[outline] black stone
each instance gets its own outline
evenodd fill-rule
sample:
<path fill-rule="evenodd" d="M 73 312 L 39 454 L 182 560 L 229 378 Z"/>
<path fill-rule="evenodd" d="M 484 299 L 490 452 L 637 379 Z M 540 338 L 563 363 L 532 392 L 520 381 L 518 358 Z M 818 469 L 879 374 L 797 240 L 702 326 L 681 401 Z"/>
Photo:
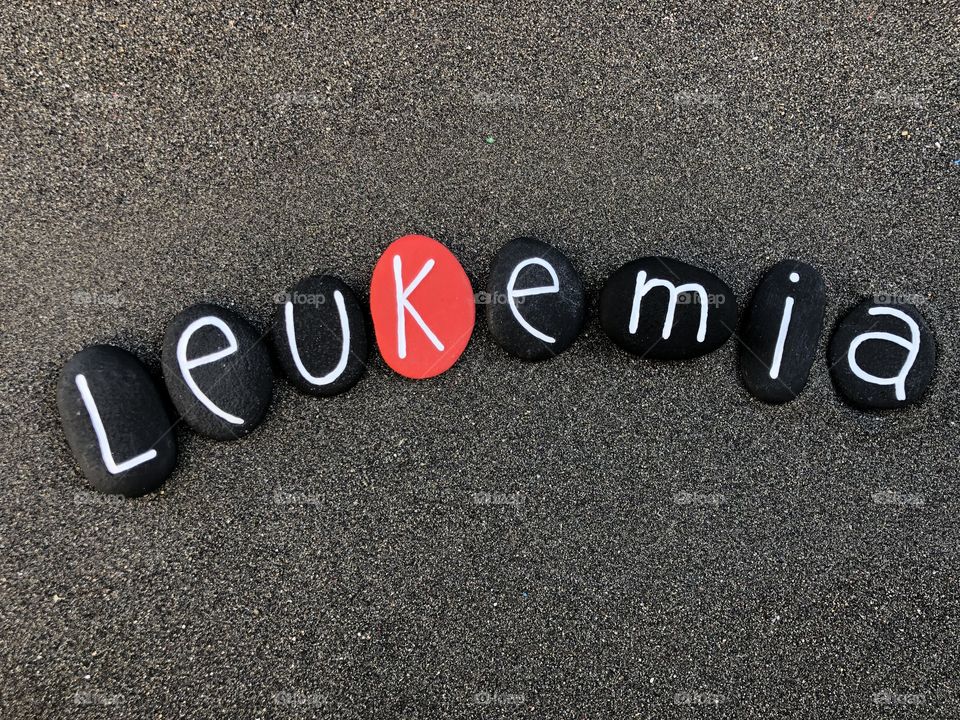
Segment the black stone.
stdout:
<path fill-rule="evenodd" d="M 934 336 L 921 314 L 914 305 L 897 303 L 879 303 L 868 299 L 856 306 L 837 324 L 830 342 L 828 355 L 833 382 L 839 393 L 855 406 L 865 409 L 887 409 L 900 407 L 918 402 L 926 391 L 934 375 L 936 360 L 936 349 Z M 917 327 L 918 350 L 914 361 L 903 381 L 903 398 L 897 398 L 898 388 L 893 384 L 878 384 L 857 376 L 849 360 L 850 345 L 863 333 L 887 333 L 909 342 L 912 336 L 912 329 L 903 319 L 887 314 L 871 314 L 871 310 L 887 311 L 892 310 L 911 318 Z M 866 339 L 855 349 L 855 360 L 862 373 L 889 380 L 898 377 L 908 358 L 909 350 L 888 339 Z"/>
<path fill-rule="evenodd" d="M 232 440 L 248 434 L 258 426 L 266 414 L 272 398 L 273 376 L 268 348 L 261 333 L 239 315 L 225 308 L 210 304 L 198 304 L 183 310 L 168 325 L 164 339 L 162 354 L 164 379 L 171 398 L 182 418 L 197 432 L 217 440 Z M 191 324 L 203 318 L 213 318 L 223 323 L 236 339 L 236 350 L 216 360 L 190 368 L 189 373 L 200 391 L 221 411 L 243 422 L 235 423 L 218 415 L 204 404 L 188 385 L 180 366 L 177 353 L 180 339 Z M 195 360 L 229 349 L 229 338 L 218 327 L 207 324 L 198 327 L 192 334 L 185 348 L 186 361 Z"/>
<path fill-rule="evenodd" d="M 740 353 L 740 375 L 745 386 L 756 398 L 769 403 L 783 403 L 795 399 L 807 383 L 809 372 L 816 355 L 823 322 L 825 302 L 825 285 L 822 275 L 813 267 L 797 260 L 785 260 L 771 267 L 756 287 L 742 322 Z M 782 324 L 785 332 L 781 353 L 776 353 Z M 788 300 L 790 299 L 790 317 L 784 325 Z"/>
<path fill-rule="evenodd" d="M 325 275 L 307 277 L 281 297 L 273 320 L 272 337 L 279 364 L 292 384 L 302 391 L 317 396 L 329 396 L 344 392 L 355 384 L 364 372 L 368 355 L 368 339 L 365 315 L 355 293 L 338 277 Z M 305 371 L 317 381 L 338 369 L 343 358 L 344 342 L 344 324 L 341 319 L 340 303 L 342 303 L 349 340 L 347 344 L 345 363 L 335 378 L 324 384 L 310 381 L 298 367 L 293 353 L 287 327 L 287 305 L 292 306 L 293 338 L 299 359 Z"/>
<path fill-rule="evenodd" d="M 586 313 L 585 291 L 581 278 L 571 263 L 560 251 L 545 243 L 531 238 L 516 238 L 504 245 L 495 256 L 491 266 L 486 297 L 488 326 L 496 342 L 511 354 L 526 360 L 544 360 L 558 355 L 572 344 L 582 329 Z M 511 276 L 520 264 L 533 259 L 542 260 L 551 266 L 556 274 L 556 283 L 547 268 L 539 263 L 528 264 L 519 271 L 513 283 L 512 304 L 509 289 Z M 559 291 L 516 296 L 517 291 L 540 288 L 550 288 L 556 285 Z M 552 341 L 537 337 L 516 318 L 514 308 L 522 320 Z"/>
<path fill-rule="evenodd" d="M 84 475 L 95 488 L 101 492 L 136 497 L 157 489 L 173 471 L 177 457 L 177 445 L 170 418 L 156 384 L 145 366 L 131 353 L 113 346 L 95 345 L 82 350 L 70 358 L 61 372 L 57 390 L 57 402 L 66 439 Z M 126 469 L 121 469 L 128 463 L 151 451 L 156 454 Z M 97 417 L 106 443 L 97 439 Z"/>
<path fill-rule="evenodd" d="M 624 350 L 644 358 L 668 360 L 680 360 L 698 357 L 721 347 L 733 334 L 737 321 L 737 304 L 732 290 L 720 279 L 707 271 L 671 258 L 659 257 L 646 257 L 625 264 L 608 278 L 601 292 L 599 311 L 600 321 L 607 335 Z M 702 341 L 698 341 L 702 310 L 699 292 L 685 291 L 677 294 L 673 322 L 667 340 L 662 337 L 672 294 L 667 287 L 652 287 L 642 298 L 638 314 L 636 332 L 630 333 L 630 322 L 638 275 L 646 272 L 645 284 L 657 279 L 669 282 L 678 287 L 691 283 L 701 285 L 707 297 L 705 334 Z"/>

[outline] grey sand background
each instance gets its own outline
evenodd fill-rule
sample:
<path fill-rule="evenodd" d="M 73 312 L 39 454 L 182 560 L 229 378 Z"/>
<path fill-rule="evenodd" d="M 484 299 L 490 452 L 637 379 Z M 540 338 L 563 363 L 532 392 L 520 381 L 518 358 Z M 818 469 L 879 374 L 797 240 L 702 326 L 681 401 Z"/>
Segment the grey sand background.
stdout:
<path fill-rule="evenodd" d="M 958 649 L 958 251 L 958 12 L 955 2 L 891 7 L 878 3 L 598 5 L 549 11 L 503 4 L 295 3 L 251 9 L 202 3 L 17 3 L 0 12 L 1 274 L 0 669 L 3 717 L 530 717 L 958 717 Z M 481 324 L 460 363 L 439 379 L 415 384 L 392 374 L 378 358 L 353 392 L 327 401 L 301 396 L 279 380 L 273 410 L 259 431 L 238 443 L 215 443 L 181 430 L 181 465 L 161 493 L 136 501 L 108 500 L 85 489 L 59 428 L 53 394 L 57 373 L 69 354 L 92 342 L 117 342 L 157 365 L 163 327 L 178 310 L 200 300 L 222 301 L 265 327 L 275 295 L 314 271 L 337 272 L 364 295 L 375 260 L 391 239 L 409 232 L 425 232 L 451 247 L 479 289 L 499 245 L 521 233 L 553 242 L 581 269 L 594 299 L 605 276 L 631 258 L 659 252 L 701 265 L 723 277 L 743 301 L 768 265 L 793 256 L 821 267 L 829 288 L 827 324 L 866 294 L 915 295 L 940 344 L 939 374 L 923 405 L 888 417 L 864 415 L 843 405 L 831 387 L 822 350 L 805 393 L 792 405 L 774 408 L 756 403 L 738 384 L 734 343 L 694 363 L 639 363 L 612 347 L 594 321 L 570 351 L 546 364 L 526 365 L 501 353 Z"/>

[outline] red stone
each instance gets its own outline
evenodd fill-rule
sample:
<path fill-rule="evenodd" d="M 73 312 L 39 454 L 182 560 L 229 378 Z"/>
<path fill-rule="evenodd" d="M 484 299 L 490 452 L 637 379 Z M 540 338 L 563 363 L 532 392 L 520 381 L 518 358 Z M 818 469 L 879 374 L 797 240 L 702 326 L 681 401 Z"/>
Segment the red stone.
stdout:
<path fill-rule="evenodd" d="M 407 235 L 392 242 L 378 260 L 372 275 L 370 291 L 370 305 L 378 347 L 386 363 L 399 374 L 413 379 L 424 379 L 444 373 L 456 362 L 469 342 L 475 324 L 475 300 L 469 280 L 461 264 L 447 248 L 435 240 L 421 235 Z M 399 286 L 396 275 L 398 261 L 400 273 Z"/>

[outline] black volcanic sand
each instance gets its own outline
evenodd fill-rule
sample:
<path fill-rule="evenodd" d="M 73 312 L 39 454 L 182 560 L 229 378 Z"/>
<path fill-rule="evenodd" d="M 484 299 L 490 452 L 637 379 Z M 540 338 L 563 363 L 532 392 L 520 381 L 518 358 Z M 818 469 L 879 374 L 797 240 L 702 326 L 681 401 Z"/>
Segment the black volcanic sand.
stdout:
<path fill-rule="evenodd" d="M 470 7 L 293 3 L 281 10 L 215 10 L 206 1 L 171 7 L 11 3 L 0 19 L 2 181 L 0 648 L 3 717 L 655 718 L 958 717 L 958 457 L 960 449 L 957 373 L 960 338 L 958 32 L 953 2 L 890 9 L 879 2 L 719 8 L 706 4 L 543 13 L 470 3 Z M 441 378 L 416 384 L 392 374 L 378 358 L 353 391 L 329 400 L 300 395 L 280 379 L 266 423 L 239 443 L 216 443 L 179 428 L 181 463 L 161 493 L 130 502 L 89 492 L 70 455 L 56 415 L 55 382 L 64 360 L 87 343 L 112 342 L 141 354 L 157 373 L 163 328 L 180 309 L 202 300 L 228 305 L 266 330 L 276 295 L 312 273 L 335 273 L 365 294 L 376 258 L 393 238 L 413 231 L 436 237 L 457 253 L 479 291 L 496 249 L 517 234 L 549 240 L 569 256 L 586 280 L 594 312 L 583 338 L 547 364 L 524 364 L 497 348 L 482 321 L 461 362 Z M 924 403 L 901 413 L 868 415 L 845 406 L 832 389 L 822 344 L 808 387 L 796 402 L 777 408 L 758 403 L 739 384 L 734 342 L 695 362 L 655 365 L 617 350 L 595 322 L 596 296 L 607 274 L 632 258 L 657 253 L 695 263 L 725 279 L 744 304 L 767 267 L 790 256 L 815 264 L 827 278 L 827 327 L 863 296 L 892 294 L 916 302 L 937 336 L 939 369 Z"/>

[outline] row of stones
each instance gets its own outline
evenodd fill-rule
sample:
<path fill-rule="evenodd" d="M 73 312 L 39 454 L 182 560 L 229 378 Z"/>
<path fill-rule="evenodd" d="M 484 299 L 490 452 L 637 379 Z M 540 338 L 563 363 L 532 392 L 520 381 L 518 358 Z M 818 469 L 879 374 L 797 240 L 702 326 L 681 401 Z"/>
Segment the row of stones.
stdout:
<path fill-rule="evenodd" d="M 136 496 L 157 488 L 175 468 L 177 449 L 169 412 L 146 367 L 132 354 L 113 346 L 93 345 L 75 354 L 64 366 L 58 387 L 58 404 L 67 440 L 84 474 L 100 491 Z M 217 305 L 198 304 L 181 311 L 168 325 L 162 347 L 163 381 L 178 415 L 195 431 L 218 440 L 238 439 L 258 427 L 272 400 L 273 372 L 265 336 L 238 314 Z M 393 241 L 376 264 L 370 285 L 370 314 L 379 351 L 387 365 L 407 378 L 424 379 L 450 369 L 463 352 L 474 329 L 476 299 L 463 267 L 450 251 L 432 238 L 413 234 Z M 738 325 L 737 302 L 731 289 L 718 277 L 698 267 L 665 257 L 645 257 L 624 265 L 607 279 L 599 299 L 599 320 L 606 333 L 619 347 L 642 358 L 684 361 L 722 347 Z M 506 244 L 493 259 L 485 301 L 489 329 L 497 344 L 524 360 L 545 360 L 565 351 L 579 336 L 587 316 L 586 295 L 580 274 L 559 250 L 534 238 L 518 238 Z M 816 355 L 824 319 L 825 287 L 821 274 L 808 264 L 789 259 L 772 267 L 757 285 L 741 325 L 739 369 L 747 390 L 766 403 L 783 403 L 796 397 L 804 387 Z M 829 344 L 830 369 L 836 387 L 848 401 L 865 409 L 893 408 L 919 401 L 933 377 L 936 344 L 921 314 L 911 304 L 864 302 L 851 310 L 838 324 Z M 305 278 L 281 298 L 269 332 L 280 367 L 296 388 L 317 396 L 335 395 L 353 387 L 365 370 L 369 349 L 366 313 L 353 290 L 337 277 L 326 275 Z"/>

